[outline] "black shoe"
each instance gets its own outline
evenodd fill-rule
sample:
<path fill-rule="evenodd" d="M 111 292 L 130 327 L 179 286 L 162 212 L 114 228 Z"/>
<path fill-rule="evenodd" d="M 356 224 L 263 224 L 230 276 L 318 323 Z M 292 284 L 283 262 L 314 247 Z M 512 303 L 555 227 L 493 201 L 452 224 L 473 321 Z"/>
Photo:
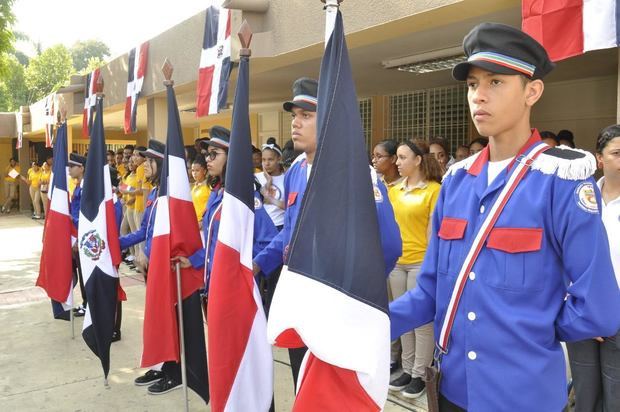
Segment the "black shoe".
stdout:
<path fill-rule="evenodd" d="M 81 317 L 85 316 L 85 309 L 83 306 L 79 306 L 73 309 L 74 317 Z"/>
<path fill-rule="evenodd" d="M 112 337 L 111 342 L 116 342 L 121 340 L 121 332 L 119 331 L 114 331 Z"/>
<path fill-rule="evenodd" d="M 406 388 L 412 380 L 412 376 L 406 373 L 404 373 L 400 376 L 390 381 L 389 385 L 389 389 L 395 391 L 400 391 Z"/>
<path fill-rule="evenodd" d="M 159 371 L 152 370 L 148 370 L 145 374 L 139 377 L 134 380 L 134 384 L 138 386 L 142 386 L 151 385 L 156 382 L 160 380 L 165 376 L 163 372 Z"/>
<path fill-rule="evenodd" d="M 148 387 L 148 393 L 152 395 L 159 395 L 167 393 L 173 390 L 181 388 L 181 384 L 168 377 L 164 377 L 164 378 L 160 380 L 152 385 Z"/>
<path fill-rule="evenodd" d="M 407 386 L 401 393 L 405 398 L 414 399 L 420 397 L 424 393 L 425 387 L 425 382 L 419 377 L 411 378 L 411 382 Z"/>

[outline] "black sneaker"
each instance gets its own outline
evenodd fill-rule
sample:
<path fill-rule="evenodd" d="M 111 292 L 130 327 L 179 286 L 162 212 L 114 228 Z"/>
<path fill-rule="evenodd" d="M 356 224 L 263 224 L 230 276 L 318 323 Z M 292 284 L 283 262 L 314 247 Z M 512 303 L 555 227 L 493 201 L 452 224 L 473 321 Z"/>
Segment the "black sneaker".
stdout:
<path fill-rule="evenodd" d="M 164 394 L 177 389 L 181 388 L 181 383 L 176 382 L 172 378 L 168 377 L 164 377 L 164 378 L 160 380 L 152 385 L 148 387 L 148 393 L 152 395 L 159 395 Z"/>
<path fill-rule="evenodd" d="M 414 399 L 420 397 L 424 393 L 425 387 L 425 382 L 419 377 L 411 378 L 411 382 L 407 386 L 401 393 L 405 398 Z"/>
<path fill-rule="evenodd" d="M 85 316 L 85 308 L 81 305 L 73 309 L 74 316 L 77 317 L 81 317 Z"/>
<path fill-rule="evenodd" d="M 134 384 L 138 386 L 144 386 L 153 384 L 161 379 L 165 376 L 163 372 L 159 371 L 152 370 L 148 370 L 145 374 L 139 377 L 134 380 Z"/>
<path fill-rule="evenodd" d="M 389 389 L 395 391 L 400 391 L 407 387 L 412 380 L 412 376 L 406 373 L 404 373 L 400 376 L 390 381 L 389 385 Z"/>

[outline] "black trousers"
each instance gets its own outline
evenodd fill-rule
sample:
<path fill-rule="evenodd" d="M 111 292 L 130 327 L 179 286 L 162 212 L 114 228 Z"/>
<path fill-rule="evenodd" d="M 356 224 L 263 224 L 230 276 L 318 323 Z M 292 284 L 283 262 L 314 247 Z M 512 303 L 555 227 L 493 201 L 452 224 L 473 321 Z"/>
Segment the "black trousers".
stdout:
<path fill-rule="evenodd" d="M 80 292 L 82 296 L 82 307 L 86 309 L 87 302 L 87 298 L 86 291 L 84 285 L 84 281 L 80 265 L 79 253 L 75 253 L 72 260 L 74 273 L 73 276 L 75 285 L 75 278 L 77 277 L 80 289 Z"/>
<path fill-rule="evenodd" d="M 466 412 L 466 410 L 453 403 L 440 393 L 439 396 L 439 408 L 440 412 Z"/>

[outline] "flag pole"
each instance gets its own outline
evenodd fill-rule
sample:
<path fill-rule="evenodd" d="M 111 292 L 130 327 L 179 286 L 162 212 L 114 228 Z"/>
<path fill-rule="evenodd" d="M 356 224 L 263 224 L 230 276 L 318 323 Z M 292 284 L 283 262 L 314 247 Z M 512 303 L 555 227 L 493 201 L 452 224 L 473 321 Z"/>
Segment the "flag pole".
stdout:
<path fill-rule="evenodd" d="M 321 0 L 321 2 L 325 4 L 326 17 L 325 34 L 325 46 L 326 48 L 330 37 L 335 25 L 336 17 L 339 6 L 344 0 Z"/>
<path fill-rule="evenodd" d="M 177 304 L 178 326 L 180 349 L 181 375 L 182 381 L 182 387 L 184 395 L 185 407 L 185 411 L 189 412 L 188 390 L 186 369 L 185 346 L 183 315 L 183 309 L 182 304 L 183 302 L 181 284 L 181 271 L 180 264 L 178 261 L 175 265 L 177 286 Z M 170 61 L 166 58 L 162 67 L 162 72 L 165 79 L 163 83 L 166 87 L 173 85 L 172 74 L 174 69 Z"/>
<path fill-rule="evenodd" d="M 178 310 L 178 315 L 180 347 L 181 370 L 183 393 L 184 391 L 185 411 L 189 412 L 188 393 L 186 370 L 185 347 L 183 316 L 182 302 L 181 279 L 181 273 L 180 264 L 178 261 L 175 266 L 176 270 L 177 290 L 177 296 L 178 302 L 177 306 Z"/>

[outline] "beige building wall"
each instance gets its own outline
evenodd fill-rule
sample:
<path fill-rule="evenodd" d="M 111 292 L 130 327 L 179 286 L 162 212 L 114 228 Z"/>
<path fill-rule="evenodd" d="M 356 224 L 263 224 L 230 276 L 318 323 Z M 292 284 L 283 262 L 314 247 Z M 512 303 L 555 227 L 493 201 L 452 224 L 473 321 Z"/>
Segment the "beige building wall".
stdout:
<path fill-rule="evenodd" d="M 596 138 L 601 129 L 616 122 L 616 114 L 617 86 L 618 80 L 617 76 L 589 78 L 546 84 L 542 99 L 535 106 L 532 118 L 532 125 L 540 130 L 548 130 L 556 133 L 560 130 L 565 129 L 571 130 L 575 134 L 576 144 L 579 148 L 595 152 Z"/>

